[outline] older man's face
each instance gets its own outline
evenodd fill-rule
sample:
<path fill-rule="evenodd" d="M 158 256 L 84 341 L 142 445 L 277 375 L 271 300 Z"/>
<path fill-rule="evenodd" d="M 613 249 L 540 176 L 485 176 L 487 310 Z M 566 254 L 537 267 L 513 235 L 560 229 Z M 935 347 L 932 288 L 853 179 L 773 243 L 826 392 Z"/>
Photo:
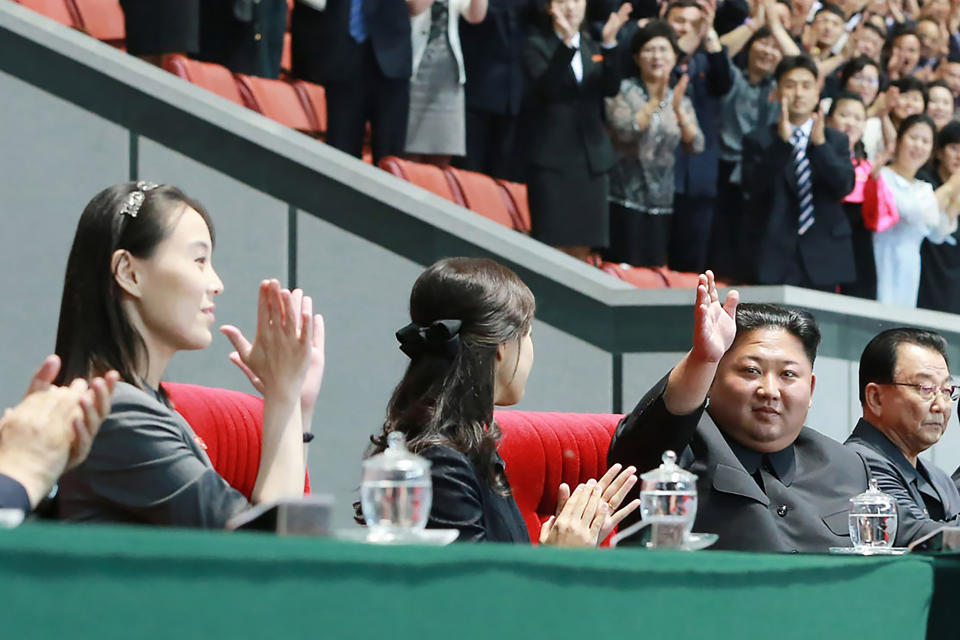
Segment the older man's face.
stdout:
<path fill-rule="evenodd" d="M 892 439 L 905 454 L 915 456 L 938 442 L 945 430 L 952 412 L 952 401 L 949 396 L 939 391 L 951 386 L 950 372 L 942 355 L 936 350 L 914 344 L 904 343 L 897 346 L 897 358 L 892 381 L 902 384 L 880 384 L 877 391 L 879 402 L 878 427 Z M 909 385 L 924 385 L 936 387 L 938 392 L 926 398 L 918 387 Z"/>

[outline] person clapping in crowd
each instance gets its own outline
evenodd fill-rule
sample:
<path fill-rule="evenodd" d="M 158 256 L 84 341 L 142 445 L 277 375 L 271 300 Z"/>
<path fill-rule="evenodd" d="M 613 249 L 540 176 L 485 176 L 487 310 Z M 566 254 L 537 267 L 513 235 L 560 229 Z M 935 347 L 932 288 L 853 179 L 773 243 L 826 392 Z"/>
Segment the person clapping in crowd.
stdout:
<path fill-rule="evenodd" d="M 609 172 L 617 162 L 602 120 L 602 98 L 616 94 L 620 85 L 621 70 L 617 53 L 617 34 L 628 18 L 631 8 L 627 3 L 610 16 L 603 28 L 602 42 L 598 45 L 582 29 L 587 0 L 555 0 L 548 5 L 551 21 L 549 28 L 530 34 L 524 54 L 524 63 L 529 89 L 524 118 L 524 145 L 527 156 L 527 182 L 533 237 L 581 259 L 587 259 L 595 247 L 606 247 L 609 243 Z"/>
<path fill-rule="evenodd" d="M 160 384 L 169 361 L 177 351 L 201 349 L 210 344 L 216 297 L 224 288 L 213 267 L 214 234 L 212 221 L 202 206 L 172 186 L 139 182 L 114 185 L 96 195 L 82 213 L 67 263 L 55 352 L 64 363 L 56 382 L 106 373 L 112 368 L 120 374 L 111 411 L 102 426 L 87 460 L 62 478 L 58 496 L 60 517 L 77 521 L 106 521 L 223 529 L 228 519 L 251 505 L 215 471 L 201 441 L 180 415 L 172 409 Z M 321 318 L 312 314 L 312 300 L 269 279 L 260 284 L 256 336 L 251 345 L 236 326 L 221 327 L 238 352 L 231 357 L 264 395 L 263 434 L 259 468 L 251 498 L 254 503 L 302 496 L 305 479 L 304 433 L 308 432 L 323 370 L 323 327 Z"/>
<path fill-rule="evenodd" d="M 684 75 L 673 89 L 668 85 L 679 51 L 672 28 L 665 22 L 657 20 L 649 23 L 637 32 L 630 46 L 640 74 L 621 81 L 619 94 L 606 100 L 606 116 L 619 161 L 611 174 L 611 240 L 607 255 L 609 260 L 640 266 L 666 265 L 674 198 L 674 152 L 680 142 L 690 154 L 703 151 L 704 142 L 691 101 L 685 94 L 689 76 Z"/>
<path fill-rule="evenodd" d="M 955 110 L 953 96 L 949 86 L 943 81 L 938 80 L 930 83 L 926 86 L 927 100 L 926 113 L 934 122 L 938 132 L 948 123 L 955 119 Z"/>
<path fill-rule="evenodd" d="M 396 333 L 401 349 L 412 361 L 392 395 L 383 427 L 371 440 L 368 456 L 384 451 L 390 433 L 403 433 L 409 450 L 431 460 L 432 498 L 427 528 L 457 528 L 460 541 L 530 543 L 528 531 L 512 493 L 503 462 L 496 450 L 501 434 L 494 418 L 494 407 L 516 404 L 523 396 L 534 358 L 531 332 L 536 304 L 532 293 L 514 272 L 490 259 L 452 258 L 436 262 L 416 279 L 410 297 L 410 324 Z M 620 506 L 637 481 L 635 466 L 614 465 L 599 480 L 581 484 L 572 493 L 566 484 L 546 490 L 559 492 L 557 512 L 541 528 L 539 544 L 566 546 L 596 546 L 624 518 L 640 506 L 637 499 Z M 359 503 L 354 507 L 360 518 Z"/>
<path fill-rule="evenodd" d="M 921 247 L 921 276 L 917 303 L 918 307 L 953 313 L 960 313 L 960 229 L 952 234 L 953 242 L 935 243 L 925 239 Z M 938 132 L 936 140 L 936 148 L 930 171 L 924 170 L 919 176 L 931 183 L 935 191 L 948 184 L 957 182 L 955 176 L 960 175 L 960 121 L 951 121 Z M 944 204 L 949 208 L 960 207 L 960 203 L 953 203 L 948 201 Z M 954 197 L 960 194 L 955 192 Z"/>

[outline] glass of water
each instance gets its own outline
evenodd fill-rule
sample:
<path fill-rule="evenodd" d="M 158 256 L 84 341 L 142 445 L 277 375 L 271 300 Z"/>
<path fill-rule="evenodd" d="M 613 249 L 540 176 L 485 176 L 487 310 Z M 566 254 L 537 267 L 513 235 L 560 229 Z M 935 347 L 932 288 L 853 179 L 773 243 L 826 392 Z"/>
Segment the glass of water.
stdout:
<path fill-rule="evenodd" d="M 896 536 L 898 521 L 896 502 L 892 497 L 879 490 L 876 480 L 871 478 L 868 490 L 850 499 L 848 523 L 851 540 L 854 549 L 866 552 L 874 548 L 893 547 Z"/>
<path fill-rule="evenodd" d="M 687 471 L 676 464 L 676 453 L 668 450 L 662 456 L 663 463 L 657 468 L 641 475 L 640 507 L 642 519 L 650 523 L 648 547 L 659 548 L 683 548 L 692 529 L 697 511 L 697 502 L 696 475 Z"/>
<path fill-rule="evenodd" d="M 432 500 L 432 486 L 429 461 L 408 451 L 403 433 L 393 432 L 388 435 L 388 447 L 384 452 L 365 460 L 361 485 L 361 506 L 364 518 L 369 530 L 369 538 L 373 541 L 407 537 L 410 533 L 424 529 L 429 516 Z"/>

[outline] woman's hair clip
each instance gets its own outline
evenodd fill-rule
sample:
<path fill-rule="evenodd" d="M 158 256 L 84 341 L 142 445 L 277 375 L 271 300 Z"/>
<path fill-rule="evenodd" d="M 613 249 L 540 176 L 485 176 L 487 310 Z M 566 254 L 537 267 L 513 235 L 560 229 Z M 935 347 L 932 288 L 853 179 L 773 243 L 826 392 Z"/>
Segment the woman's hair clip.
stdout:
<path fill-rule="evenodd" d="M 460 320 L 437 320 L 427 325 L 422 325 L 415 323 L 411 323 L 396 332 L 396 337 L 400 344 L 400 349 L 408 356 L 413 359 L 426 352 L 451 358 L 456 356 L 460 348 L 459 332 L 462 324 Z"/>
<path fill-rule="evenodd" d="M 120 211 L 121 215 L 127 215 L 133 218 L 136 218 L 143 203 L 147 192 L 159 186 L 155 183 L 144 181 L 137 181 L 134 191 L 127 195 L 122 204 Z"/>

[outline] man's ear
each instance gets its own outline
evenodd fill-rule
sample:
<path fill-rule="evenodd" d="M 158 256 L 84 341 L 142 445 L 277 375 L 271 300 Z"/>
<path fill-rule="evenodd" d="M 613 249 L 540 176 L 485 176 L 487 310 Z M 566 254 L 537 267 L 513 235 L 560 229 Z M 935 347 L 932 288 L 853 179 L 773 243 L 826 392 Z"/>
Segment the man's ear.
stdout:
<path fill-rule="evenodd" d="M 864 389 L 864 408 L 869 410 L 874 414 L 878 415 L 882 414 L 882 402 L 879 385 L 875 383 L 868 383 Z"/>
<path fill-rule="evenodd" d="M 816 382 L 816 375 L 811 373 L 810 392 L 811 392 L 810 397 L 810 401 L 808 405 L 808 408 L 812 407 L 813 395 L 815 390 Z"/>
<path fill-rule="evenodd" d="M 126 293 L 136 298 L 141 297 L 141 284 L 134 258 L 127 250 L 119 249 L 112 254 L 111 261 L 111 272 L 117 285 Z"/>

